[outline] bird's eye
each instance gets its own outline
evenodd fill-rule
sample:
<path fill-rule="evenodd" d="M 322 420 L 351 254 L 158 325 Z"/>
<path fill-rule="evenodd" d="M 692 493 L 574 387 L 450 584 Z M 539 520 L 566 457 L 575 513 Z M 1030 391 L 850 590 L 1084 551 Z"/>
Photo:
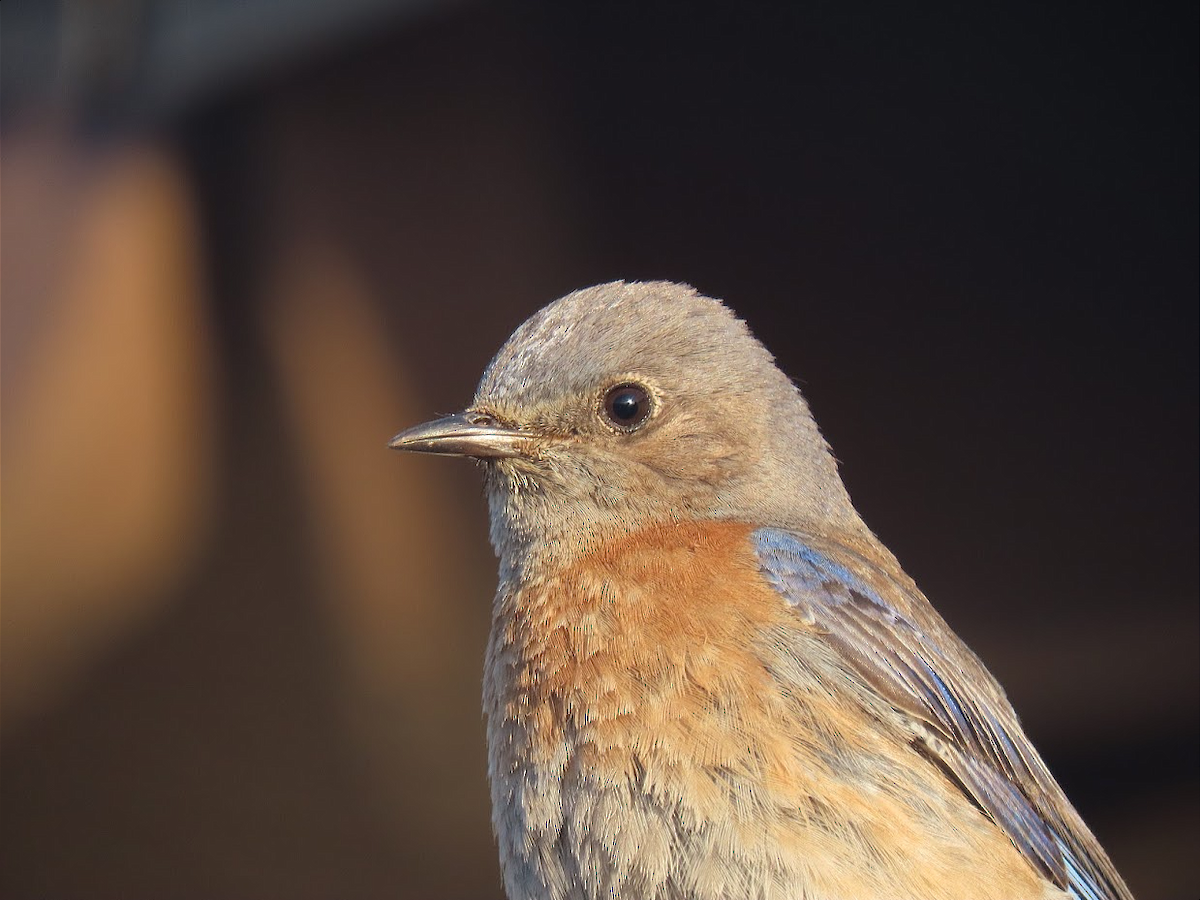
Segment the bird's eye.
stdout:
<path fill-rule="evenodd" d="M 622 431 L 631 432 L 641 427 L 648 419 L 652 411 L 652 402 L 649 392 L 641 385 L 630 383 L 623 383 L 610 388 L 605 395 L 603 403 L 603 414 L 609 424 Z"/>

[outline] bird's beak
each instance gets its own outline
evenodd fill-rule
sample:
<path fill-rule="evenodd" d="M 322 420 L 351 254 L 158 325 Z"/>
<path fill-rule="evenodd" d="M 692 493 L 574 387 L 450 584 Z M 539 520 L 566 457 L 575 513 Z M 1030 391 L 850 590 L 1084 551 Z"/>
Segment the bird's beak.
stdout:
<path fill-rule="evenodd" d="M 500 426 L 487 415 L 467 411 L 415 426 L 399 433 L 388 444 L 395 450 L 481 458 L 510 458 L 524 455 L 531 438 L 530 434 Z"/>

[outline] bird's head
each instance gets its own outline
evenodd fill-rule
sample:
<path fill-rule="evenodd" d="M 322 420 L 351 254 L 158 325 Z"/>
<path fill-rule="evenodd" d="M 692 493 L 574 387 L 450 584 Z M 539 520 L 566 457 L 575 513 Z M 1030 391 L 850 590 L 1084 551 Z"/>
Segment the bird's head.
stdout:
<path fill-rule="evenodd" d="M 614 282 L 574 292 L 548 305 L 518 328 L 486 369 L 471 406 L 465 412 L 406 430 L 390 442 L 394 449 L 475 457 L 486 464 L 493 542 L 502 558 L 538 546 L 568 555 L 606 535 L 678 520 L 732 519 L 782 526 L 848 526 L 858 522 L 838 476 L 835 463 L 798 390 L 776 366 L 770 354 L 723 304 L 679 284 Z"/>

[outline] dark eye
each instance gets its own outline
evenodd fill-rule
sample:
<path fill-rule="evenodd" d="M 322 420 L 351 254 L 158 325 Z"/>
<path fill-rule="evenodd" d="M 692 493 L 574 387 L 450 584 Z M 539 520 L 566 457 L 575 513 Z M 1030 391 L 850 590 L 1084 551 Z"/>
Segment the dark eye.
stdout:
<path fill-rule="evenodd" d="M 609 389 L 604 398 L 603 411 L 605 417 L 611 425 L 623 431 L 633 431 L 642 426 L 648 419 L 652 410 L 652 402 L 648 391 L 642 385 L 626 383 L 617 385 Z"/>

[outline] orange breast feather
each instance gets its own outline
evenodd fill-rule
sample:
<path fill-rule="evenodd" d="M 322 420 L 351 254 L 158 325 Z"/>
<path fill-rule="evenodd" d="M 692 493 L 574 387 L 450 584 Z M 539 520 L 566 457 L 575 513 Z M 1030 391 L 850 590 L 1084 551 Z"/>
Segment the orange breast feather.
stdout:
<path fill-rule="evenodd" d="M 636 883 L 649 894 L 676 878 L 695 897 L 721 896 L 751 878 L 816 897 L 1038 898 L 1049 895 L 1010 842 L 935 767 L 912 750 L 885 705 L 852 677 L 842 661 L 762 579 L 745 523 L 668 524 L 600 545 L 552 575 L 498 599 L 488 659 L 485 692 L 497 833 L 512 854 L 531 852 L 566 879 L 581 860 L 609 871 L 613 885 Z"/>

